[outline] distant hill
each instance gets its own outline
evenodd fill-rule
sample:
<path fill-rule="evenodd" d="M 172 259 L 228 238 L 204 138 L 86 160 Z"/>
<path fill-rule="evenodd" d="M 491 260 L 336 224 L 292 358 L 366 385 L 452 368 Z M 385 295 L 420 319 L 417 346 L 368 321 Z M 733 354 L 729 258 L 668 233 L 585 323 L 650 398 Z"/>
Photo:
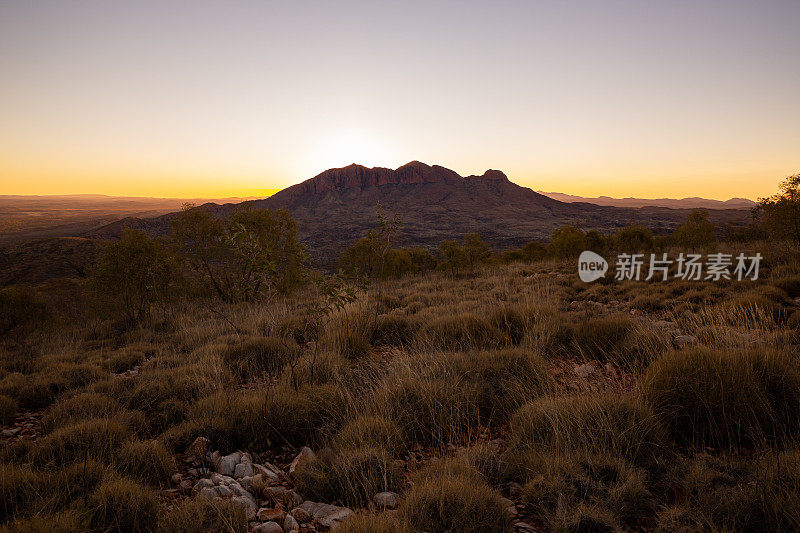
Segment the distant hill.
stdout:
<path fill-rule="evenodd" d="M 388 213 L 400 213 L 403 221 L 399 244 L 435 248 L 442 240 L 457 238 L 472 232 L 479 233 L 496 250 L 522 245 L 532 240 L 548 240 L 555 229 L 566 224 L 612 232 L 634 221 L 645 224 L 658 234 L 670 231 L 685 221 L 689 211 L 655 206 L 638 208 L 605 206 L 588 203 L 572 203 L 562 202 L 513 183 L 500 170 L 488 170 L 481 175 L 462 176 L 447 168 L 414 161 L 395 169 L 355 165 L 331 169 L 303 182 L 287 188 L 268 198 L 235 204 L 206 204 L 199 207 L 223 215 L 240 206 L 289 209 L 298 222 L 300 239 L 318 262 L 329 265 L 344 248 L 377 226 L 376 203 L 380 203 Z M 133 217 L 123 219 L 94 232 L 95 237 L 117 236 L 124 227 L 141 228 L 153 234 L 163 234 L 169 232 L 169 221 L 175 214 L 147 219 Z M 718 223 L 745 223 L 749 215 L 747 211 L 732 209 L 712 210 L 711 219 Z"/>
<path fill-rule="evenodd" d="M 694 197 L 689 197 L 680 199 L 662 198 L 658 199 L 624 198 L 614 198 L 606 196 L 594 197 L 583 197 L 554 192 L 536 191 L 555 200 L 571 203 L 578 202 L 592 203 L 597 205 L 638 208 L 648 206 L 654 206 L 678 209 L 751 209 L 757 205 L 754 201 L 743 198 L 732 198 L 724 201 Z"/>

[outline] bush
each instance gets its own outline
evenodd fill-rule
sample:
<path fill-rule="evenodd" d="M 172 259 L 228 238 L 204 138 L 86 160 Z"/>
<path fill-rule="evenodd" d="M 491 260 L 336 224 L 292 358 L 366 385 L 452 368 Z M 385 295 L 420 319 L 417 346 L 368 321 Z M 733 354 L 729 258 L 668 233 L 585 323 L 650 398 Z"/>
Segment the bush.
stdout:
<path fill-rule="evenodd" d="M 114 532 L 146 533 L 154 530 L 158 522 L 159 502 L 157 495 L 154 491 L 126 478 L 105 482 L 94 492 L 90 496 L 87 503 L 90 527 L 96 530 Z"/>
<path fill-rule="evenodd" d="M 627 458 L 637 464 L 645 463 L 660 455 L 666 442 L 664 429 L 654 414 L 647 406 L 633 398 L 619 397 L 611 395 L 560 397 L 560 398 L 545 397 L 527 404 L 518 409 L 511 420 L 511 444 L 516 449 L 543 449 L 559 455 L 567 455 L 575 451 L 584 451 L 594 453 L 609 453 Z"/>
<path fill-rule="evenodd" d="M 616 317 L 606 318 L 592 318 L 578 323 L 574 329 L 574 339 L 576 347 L 584 353 L 593 358 L 604 360 L 609 359 L 610 355 L 623 349 L 627 337 L 634 327 L 633 320 L 621 315 Z"/>
<path fill-rule="evenodd" d="M 0 532 L 5 533 L 72 533 L 81 529 L 79 517 L 73 512 L 64 512 L 52 515 L 40 515 L 16 520 L 0 527 Z"/>
<path fill-rule="evenodd" d="M 244 507 L 230 500 L 214 499 L 196 499 L 192 500 L 184 500 L 161 516 L 158 523 L 158 533 L 189 533 L 206 532 L 245 533 L 249 530 Z"/>
<path fill-rule="evenodd" d="M 485 320 L 470 313 L 464 313 L 456 315 L 437 316 L 421 327 L 417 339 L 425 347 L 442 350 L 467 350 L 473 348 L 487 348 L 498 344 L 501 336 L 500 332 Z"/>
<path fill-rule="evenodd" d="M 344 425 L 335 438 L 335 444 L 337 448 L 350 448 L 373 447 L 386 449 L 392 455 L 402 452 L 405 447 L 405 440 L 401 429 L 395 421 L 380 416 L 361 416 Z"/>
<path fill-rule="evenodd" d="M 11 398 L 4 395 L 0 395 L 0 423 L 5 424 L 9 424 L 16 416 L 18 409 L 16 402 Z"/>
<path fill-rule="evenodd" d="M 575 509 L 583 505 L 607 510 L 613 517 L 612 523 L 619 521 L 633 527 L 639 519 L 653 511 L 655 507 L 653 498 L 646 486 L 646 477 L 643 471 L 634 468 L 624 460 L 606 454 L 594 455 L 575 454 L 561 457 L 541 456 L 539 465 L 531 474 L 531 479 L 523 486 L 522 497 L 529 511 L 537 515 L 543 515 L 556 522 L 559 508 Z"/>
<path fill-rule="evenodd" d="M 251 337 L 240 343 L 228 346 L 222 350 L 220 355 L 228 367 L 238 376 L 243 379 L 266 372 L 274 372 L 281 369 L 286 364 L 296 359 L 300 354 L 299 347 L 294 343 L 275 337 Z"/>
<path fill-rule="evenodd" d="M 59 428 L 36 443 L 30 453 L 31 459 L 38 464 L 56 463 L 61 464 L 86 458 L 103 459 L 111 457 L 114 453 L 130 435 L 128 428 L 122 423 L 115 419 L 94 418 Z"/>
<path fill-rule="evenodd" d="M 0 464 L 0 522 L 12 518 L 35 503 L 39 497 L 40 476 L 28 466 L 21 466 L 6 464 Z"/>
<path fill-rule="evenodd" d="M 386 315 L 380 315 L 377 319 L 372 332 L 371 342 L 375 345 L 405 346 L 412 341 L 418 327 L 417 321 L 404 315 L 390 314 Z"/>
<path fill-rule="evenodd" d="M 350 331 L 345 334 L 338 337 L 337 340 L 336 352 L 341 356 L 348 360 L 359 360 L 365 358 L 370 352 L 370 344 L 366 337 L 361 333 L 357 331 Z"/>
<path fill-rule="evenodd" d="M 174 461 L 172 456 L 162 443 L 155 441 L 141 441 L 135 440 L 125 444 L 116 455 L 116 463 L 120 471 L 132 478 L 151 485 L 158 486 L 168 483 L 175 467 Z"/>
<path fill-rule="evenodd" d="M 751 461 L 705 456 L 692 461 L 685 470 L 679 486 L 686 499 L 686 505 L 691 514 L 716 528 L 733 531 L 796 531 L 800 525 L 800 454 L 796 449 L 779 453 L 771 453 Z"/>
<path fill-rule="evenodd" d="M 398 491 L 400 483 L 400 474 L 388 451 L 378 448 L 359 448 L 336 451 L 324 450 L 314 458 L 301 463 L 295 472 L 295 482 L 301 494 L 326 501 L 339 501 L 350 507 L 364 507 L 377 492 Z"/>
<path fill-rule="evenodd" d="M 411 533 L 411 530 L 394 516 L 383 514 L 365 514 L 360 513 L 353 514 L 336 527 L 337 533 Z"/>
<path fill-rule="evenodd" d="M 703 348 L 697 348 L 668 354 L 651 365 L 641 380 L 641 389 L 644 398 L 664 420 L 675 437 L 682 443 L 701 446 L 728 446 L 761 444 L 763 440 L 778 441 L 796 433 L 800 410 L 800 375 L 794 362 L 787 355 L 775 352 L 757 351 L 727 353 Z"/>
<path fill-rule="evenodd" d="M 406 494 L 399 507 L 399 515 L 414 531 L 455 531 L 467 533 L 510 531 L 510 521 L 506 511 L 506 504 L 500 496 L 486 484 L 476 480 L 477 472 L 472 476 L 456 471 L 439 471 L 433 476 L 429 476 L 423 471 L 415 484 Z"/>
<path fill-rule="evenodd" d="M 108 418 L 122 409 L 117 401 L 103 394 L 86 392 L 58 402 L 53 405 L 42 421 L 42 430 L 51 431 L 55 428 L 92 418 Z"/>
<path fill-rule="evenodd" d="M 519 305 L 506 305 L 492 310 L 489 315 L 489 323 L 495 328 L 504 334 L 510 344 L 515 345 L 519 345 L 524 337 L 526 332 L 529 320 L 524 310 Z"/>
<path fill-rule="evenodd" d="M 773 282 L 774 286 L 782 290 L 791 298 L 795 298 L 800 296 L 800 275 L 796 275 L 794 276 L 786 277 Z"/>

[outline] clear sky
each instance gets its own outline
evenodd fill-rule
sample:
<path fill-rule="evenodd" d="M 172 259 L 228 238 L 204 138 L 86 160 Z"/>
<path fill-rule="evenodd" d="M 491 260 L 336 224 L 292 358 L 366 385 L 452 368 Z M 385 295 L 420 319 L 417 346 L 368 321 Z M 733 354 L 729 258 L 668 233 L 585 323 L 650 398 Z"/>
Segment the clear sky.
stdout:
<path fill-rule="evenodd" d="M 257 195 L 302 181 L 329 167 L 353 163 L 394 167 L 415 159 L 472 175 L 493 167 L 505 171 L 513 181 L 537 189 L 589 196 L 685 197 L 757 197 L 773 193 L 780 178 L 800 171 L 800 1 L 605 0 L 401 2 L 289 1 L 47 1 L 0 1 L 0 194 L 95 193 L 179 197 Z"/>

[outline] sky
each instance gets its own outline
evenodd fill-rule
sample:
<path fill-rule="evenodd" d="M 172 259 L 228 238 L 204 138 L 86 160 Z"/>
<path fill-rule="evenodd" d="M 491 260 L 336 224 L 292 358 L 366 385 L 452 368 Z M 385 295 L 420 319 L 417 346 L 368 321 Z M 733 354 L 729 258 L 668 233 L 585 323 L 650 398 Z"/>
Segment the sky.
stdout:
<path fill-rule="evenodd" d="M 394 168 L 412 160 L 447 166 L 463 175 L 478 174 L 489 168 L 502 169 L 512 181 L 534 189 L 587 196 L 753 198 L 773 194 L 781 178 L 800 171 L 800 2 L 759 0 L 505 1 L 221 1 L 0 1 L 0 194 L 101 194 L 173 197 L 259 196 L 304 180 L 328 168 L 355 163 Z"/>

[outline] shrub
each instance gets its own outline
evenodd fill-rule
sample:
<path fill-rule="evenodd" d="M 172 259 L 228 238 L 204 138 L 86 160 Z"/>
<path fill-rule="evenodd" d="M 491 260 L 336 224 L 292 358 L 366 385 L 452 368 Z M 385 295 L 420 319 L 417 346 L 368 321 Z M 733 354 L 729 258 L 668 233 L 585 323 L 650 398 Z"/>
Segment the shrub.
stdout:
<path fill-rule="evenodd" d="M 510 344 L 515 345 L 519 345 L 524 337 L 526 332 L 529 320 L 524 310 L 519 305 L 506 305 L 492 310 L 489 315 L 489 323 L 495 328 L 504 334 Z"/>
<path fill-rule="evenodd" d="M 371 342 L 375 345 L 403 346 L 408 344 L 412 341 L 417 329 L 419 326 L 416 320 L 404 315 L 392 314 L 378 316 L 372 332 Z"/>
<path fill-rule="evenodd" d="M 231 345 L 223 349 L 220 355 L 231 370 L 242 379 L 265 372 L 273 372 L 282 368 L 286 364 L 299 356 L 299 347 L 295 344 L 276 337 L 251 337 L 240 343 Z"/>
<path fill-rule="evenodd" d="M 464 461 L 478 472 L 489 482 L 494 485 L 501 483 L 507 477 L 509 466 L 503 456 L 499 451 L 485 444 L 478 444 L 467 449 L 463 456 Z"/>
<path fill-rule="evenodd" d="M 385 514 L 374 514 L 359 513 L 351 515 L 335 528 L 338 533 L 411 533 L 411 530 L 396 517 Z"/>
<path fill-rule="evenodd" d="M 39 496 L 40 476 L 28 466 L 21 466 L 6 464 L 0 464 L 0 522 L 13 517 L 36 502 Z"/>
<path fill-rule="evenodd" d="M 195 499 L 193 500 L 184 500 L 168 511 L 163 513 L 159 520 L 157 532 L 162 533 L 195 533 L 203 531 L 226 533 L 245 533 L 249 530 L 244 507 L 230 500 L 214 499 Z"/>
<path fill-rule="evenodd" d="M 16 402 L 11 398 L 4 395 L 0 395 L 0 423 L 7 424 L 11 422 L 16 416 L 18 409 Z"/>
<path fill-rule="evenodd" d="M 62 464 L 67 462 L 89 458 L 102 459 L 110 457 L 130 435 L 128 428 L 122 423 L 115 419 L 94 418 L 59 428 L 36 443 L 30 453 L 31 459 L 38 464 L 44 464 L 54 462 Z"/>
<path fill-rule="evenodd" d="M 705 456 L 692 461 L 688 466 L 679 485 L 686 498 L 686 505 L 692 514 L 717 528 L 734 531 L 795 531 L 800 525 L 800 454 L 796 449 L 779 453 L 770 453 L 752 461 Z"/>
<path fill-rule="evenodd" d="M 506 504 L 500 496 L 485 483 L 476 482 L 476 476 L 464 475 L 461 471 L 439 472 L 434 476 L 427 476 L 423 470 L 415 484 L 406 494 L 399 507 L 399 515 L 414 531 L 457 531 L 466 533 L 510 531 L 510 521 L 506 513 Z"/>
<path fill-rule="evenodd" d="M 787 355 L 775 352 L 755 351 L 728 353 L 701 348 L 669 353 L 651 365 L 641 380 L 641 387 L 644 398 L 664 420 L 673 434 L 680 442 L 703 446 L 721 446 L 752 445 L 767 440 L 776 441 L 795 433 L 800 412 L 800 375 L 795 364 Z"/>
<path fill-rule="evenodd" d="M 463 313 L 455 315 L 447 315 L 434 318 L 422 326 L 417 337 L 419 342 L 425 347 L 443 350 L 467 350 L 471 348 L 485 348 L 498 344 L 501 336 L 500 332 L 485 320 L 470 313 Z"/>
<path fill-rule="evenodd" d="M 387 418 L 379 416 L 361 416 L 345 424 L 337 435 L 335 441 L 336 448 L 350 448 L 373 447 L 386 449 L 391 454 L 397 454 L 405 448 L 405 440 L 401 429 L 397 423 Z"/>
<path fill-rule="evenodd" d="M 385 450 L 378 448 L 360 448 L 336 451 L 324 450 L 314 458 L 300 464 L 295 472 L 295 482 L 301 494 L 326 501 L 341 501 L 344 505 L 352 507 L 364 507 L 376 493 L 398 490 L 400 482 L 399 472 L 390 455 Z"/>
<path fill-rule="evenodd" d="M 114 399 L 102 394 L 88 392 L 80 393 L 65 400 L 61 400 L 52 406 L 42 421 L 42 427 L 44 431 L 51 431 L 55 428 L 91 418 L 103 418 L 108 417 L 121 410 L 120 404 Z"/>
<path fill-rule="evenodd" d="M 607 452 L 625 457 L 636 463 L 646 462 L 661 454 L 665 443 L 665 431 L 654 414 L 647 406 L 633 398 L 621 397 L 610 395 L 586 395 L 560 398 L 545 397 L 529 403 L 518 409 L 511 420 L 511 436 L 512 446 L 517 449 L 535 448 L 544 449 L 556 454 L 568 454 L 574 451 L 585 451 L 595 453 Z"/>
<path fill-rule="evenodd" d="M 5 533 L 72 533 L 81 529 L 79 518 L 76 513 L 68 511 L 51 515 L 40 515 L 19 519 L 4 525 L 0 528 L 0 532 Z"/>
<path fill-rule="evenodd" d="M 140 350 L 128 348 L 118 351 L 104 361 L 104 366 L 109 372 L 116 373 L 121 373 L 131 369 L 145 361 L 145 354 Z"/>
<path fill-rule="evenodd" d="M 146 533 L 154 530 L 158 522 L 159 502 L 157 494 L 153 491 L 133 481 L 125 479 L 120 479 L 105 482 L 95 491 L 90 496 L 87 503 L 89 518 L 89 524 L 94 530 L 132 533 Z"/>
<path fill-rule="evenodd" d="M 350 331 L 345 334 L 338 336 L 336 346 L 336 353 L 348 360 L 359 360 L 364 358 L 370 353 L 370 344 L 366 337 L 361 332 L 355 331 Z"/>
<path fill-rule="evenodd" d="M 604 318 L 592 318 L 578 323 L 574 330 L 574 341 L 578 349 L 594 358 L 605 360 L 611 354 L 622 349 L 627 336 L 634 328 L 633 320 L 621 315 L 616 317 Z"/>
<path fill-rule="evenodd" d="M 157 486 L 167 484 L 175 467 L 173 458 L 163 444 L 157 441 L 141 441 L 135 440 L 127 443 L 120 449 L 116 457 L 116 463 L 120 471 L 132 478 L 145 483 Z"/>
<path fill-rule="evenodd" d="M 563 531 L 573 533 L 617 533 L 620 529 L 612 513 L 608 510 L 596 506 L 586 505 L 580 505 L 575 509 L 569 508 L 563 510 L 555 520 L 554 529 L 557 531 Z"/>
<path fill-rule="evenodd" d="M 795 275 L 789 277 L 783 278 L 773 282 L 774 286 L 782 290 L 791 298 L 795 298 L 800 296 L 800 275 Z"/>
<path fill-rule="evenodd" d="M 542 456 L 539 465 L 531 474 L 531 479 L 524 485 L 522 493 L 523 499 L 530 512 L 546 516 L 556 521 L 559 508 L 563 506 L 572 509 L 585 505 L 607 510 L 612 513 L 614 524 L 618 521 L 634 526 L 637 520 L 654 510 L 653 497 L 646 487 L 646 477 L 644 472 L 634 468 L 625 461 L 607 454 L 593 455 L 574 454 L 560 457 Z"/>

